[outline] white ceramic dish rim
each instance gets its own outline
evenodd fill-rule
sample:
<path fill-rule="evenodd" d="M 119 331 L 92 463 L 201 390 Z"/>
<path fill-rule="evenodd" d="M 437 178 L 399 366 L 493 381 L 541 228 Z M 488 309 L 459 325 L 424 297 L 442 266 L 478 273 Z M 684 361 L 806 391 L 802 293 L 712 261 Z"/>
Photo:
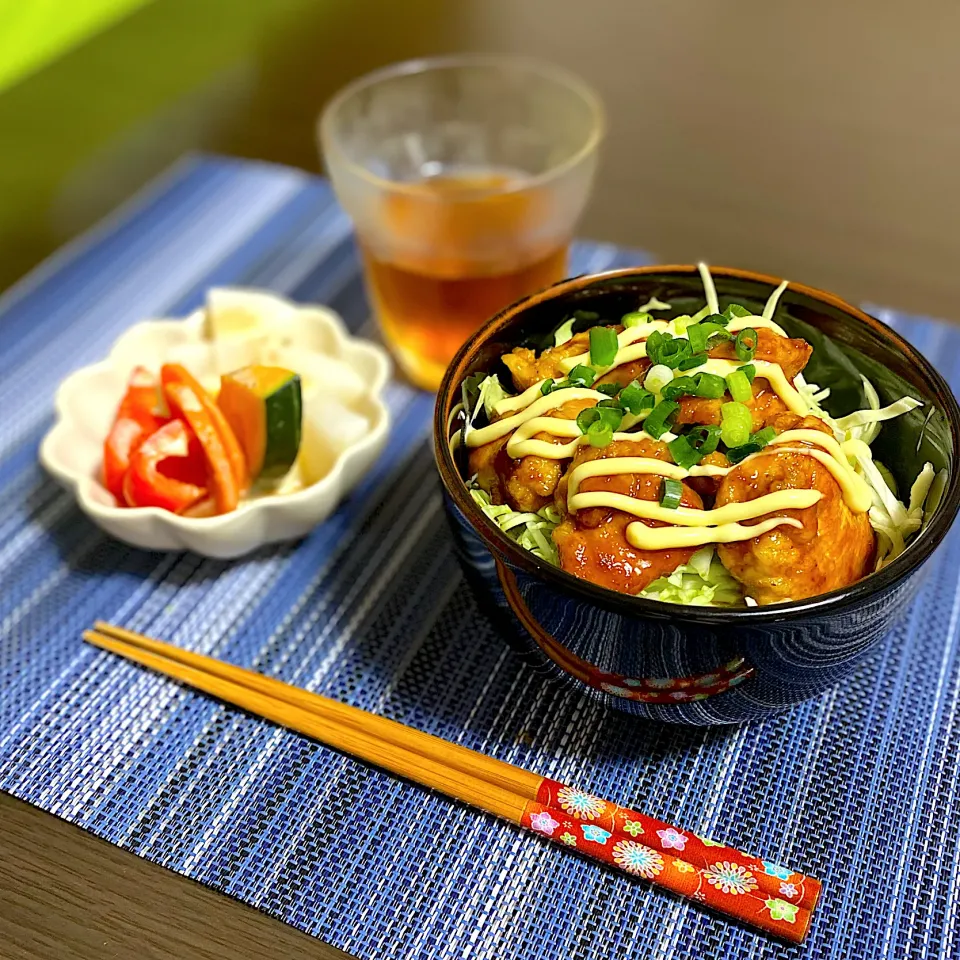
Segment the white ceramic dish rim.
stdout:
<path fill-rule="evenodd" d="M 352 462 L 368 454 L 379 452 L 389 428 L 389 411 L 381 396 L 391 373 L 391 363 L 385 351 L 377 345 L 351 336 L 338 314 L 322 305 L 296 303 L 272 294 L 277 300 L 293 310 L 314 313 L 331 334 L 334 346 L 333 355 L 348 362 L 355 357 L 365 357 L 374 370 L 364 397 L 376 412 L 370 430 L 356 442 L 340 452 L 327 474 L 318 481 L 293 493 L 250 500 L 231 513 L 206 518 L 186 518 L 156 507 L 123 507 L 99 503 L 91 494 L 95 487 L 103 488 L 98 478 L 68 467 L 53 452 L 58 434 L 68 430 L 75 421 L 70 409 L 70 396 L 86 381 L 105 374 L 112 375 L 120 371 L 116 355 L 120 344 L 136 337 L 140 330 L 169 328 L 172 332 L 193 334 L 199 343 L 204 313 L 199 310 L 182 319 L 145 320 L 128 328 L 114 344 L 107 359 L 79 369 L 68 375 L 58 387 L 54 401 L 57 418 L 41 442 L 39 457 L 45 468 L 75 493 L 80 506 L 91 518 L 114 522 L 128 519 L 152 517 L 174 530 L 215 534 L 224 532 L 255 510 L 265 513 L 288 512 L 315 499 L 321 499 L 332 489 L 344 484 L 344 476 Z M 123 374 L 129 374 L 128 365 L 124 365 Z"/>

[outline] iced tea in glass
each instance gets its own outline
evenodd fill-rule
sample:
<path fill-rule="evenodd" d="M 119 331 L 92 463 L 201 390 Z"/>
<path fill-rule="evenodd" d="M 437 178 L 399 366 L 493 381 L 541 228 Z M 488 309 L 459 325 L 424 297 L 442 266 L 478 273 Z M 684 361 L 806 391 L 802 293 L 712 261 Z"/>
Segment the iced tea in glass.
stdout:
<path fill-rule="evenodd" d="M 320 120 L 321 144 L 338 197 L 355 222 L 372 303 L 386 339 L 407 376 L 422 388 L 435 389 L 456 349 L 485 321 L 511 302 L 566 276 L 567 247 L 591 186 L 603 121 L 599 101 L 580 80 L 554 67 L 501 57 L 459 57 L 400 64 L 356 81 L 333 100 Z"/>

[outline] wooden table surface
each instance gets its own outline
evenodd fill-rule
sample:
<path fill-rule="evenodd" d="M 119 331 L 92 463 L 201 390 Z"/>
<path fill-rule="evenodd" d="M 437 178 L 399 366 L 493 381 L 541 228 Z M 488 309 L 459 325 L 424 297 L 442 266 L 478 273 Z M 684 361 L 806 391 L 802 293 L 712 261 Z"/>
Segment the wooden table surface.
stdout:
<path fill-rule="evenodd" d="M 260 960 L 290 957 L 299 960 L 345 960 L 348 955 L 250 907 L 113 846 L 80 829 L 0 791 L 0 957 L 4 960 L 167 960 Z"/>

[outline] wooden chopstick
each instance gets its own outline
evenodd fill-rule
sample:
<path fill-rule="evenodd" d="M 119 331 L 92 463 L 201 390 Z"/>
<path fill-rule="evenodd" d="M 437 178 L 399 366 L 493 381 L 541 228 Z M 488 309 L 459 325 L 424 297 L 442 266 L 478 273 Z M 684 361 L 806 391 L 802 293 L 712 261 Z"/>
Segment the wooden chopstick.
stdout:
<path fill-rule="evenodd" d="M 84 639 L 96 646 L 113 652 L 182 681 L 195 688 L 227 701 L 280 725 L 308 735 L 341 751 L 432 788 L 506 819 L 519 820 L 526 800 L 509 790 L 470 776 L 435 759 L 412 753 L 344 724 L 339 724 L 319 714 L 234 682 L 96 632 L 84 632 Z"/>
<path fill-rule="evenodd" d="M 85 640 L 351 755 L 553 839 L 612 866 L 646 878 L 671 891 L 692 898 L 734 918 L 794 942 L 803 942 L 821 886 L 815 879 L 763 863 L 734 849 L 704 842 L 694 834 L 678 830 L 642 814 L 596 798 L 510 764 L 254 672 L 195 653 L 98 621 L 97 630 L 84 633 Z M 787 887 L 794 891 L 787 901 L 779 897 Z"/>
<path fill-rule="evenodd" d="M 146 651 L 266 695 L 312 713 L 332 723 L 363 730 L 380 738 L 385 742 L 422 756 L 440 758 L 446 766 L 510 790 L 527 799 L 534 800 L 543 777 L 524 769 L 341 702 L 315 694 L 267 676 L 179 648 L 98 620 L 94 630 Z"/>

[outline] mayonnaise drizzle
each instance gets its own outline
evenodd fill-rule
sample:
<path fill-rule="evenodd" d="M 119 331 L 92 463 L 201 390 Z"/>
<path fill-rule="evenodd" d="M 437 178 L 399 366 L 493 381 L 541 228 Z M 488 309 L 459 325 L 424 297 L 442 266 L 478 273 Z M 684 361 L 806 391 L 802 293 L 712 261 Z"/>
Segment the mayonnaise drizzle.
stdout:
<path fill-rule="evenodd" d="M 653 458 L 637 457 L 614 457 L 590 460 L 582 463 L 573 468 L 568 475 L 568 505 L 571 510 L 576 510 L 570 503 L 585 480 L 596 477 L 629 474 L 655 475 L 678 480 L 683 480 L 691 476 L 724 476 L 731 468 L 707 465 L 695 465 L 688 470 L 672 463 Z"/>
<path fill-rule="evenodd" d="M 626 539 L 635 549 L 656 551 L 670 549 L 698 547 L 713 543 L 728 543 L 749 540 L 766 533 L 779 526 L 789 526 L 802 529 L 802 523 L 794 519 L 785 517 L 773 517 L 749 526 L 733 523 L 704 528 L 650 527 L 641 523 L 630 523 L 626 531 Z"/>
<path fill-rule="evenodd" d="M 572 501 L 584 480 L 591 478 L 629 474 L 656 475 L 679 480 L 700 476 L 722 477 L 757 458 L 776 452 L 786 452 L 809 456 L 823 464 L 840 485 L 845 502 L 855 513 L 867 512 L 873 503 L 869 485 L 850 466 L 845 452 L 834 438 L 815 430 L 794 430 L 785 432 L 771 442 L 778 450 L 765 449 L 746 458 L 738 465 L 728 467 L 698 464 L 687 470 L 674 464 L 652 458 L 630 457 L 599 458 L 582 463 L 573 468 L 568 475 L 568 508 L 573 512 L 577 507 Z M 806 442 L 825 448 L 821 450 L 810 447 L 786 447 L 781 445 L 792 443 Z M 632 440 L 635 435 L 626 435 Z"/>
<path fill-rule="evenodd" d="M 540 397 L 531 403 L 519 413 L 495 421 L 485 427 L 470 432 L 465 440 L 468 447 L 478 447 L 507 435 L 527 421 L 559 407 L 570 401 L 586 399 L 602 400 L 609 399 L 605 394 L 586 388 L 565 388 Z M 560 424 L 565 422 L 558 418 L 545 418 Z"/>
<path fill-rule="evenodd" d="M 516 460 L 526 456 L 537 456 L 547 459 L 565 459 L 573 456 L 579 446 L 589 442 L 574 420 L 570 420 L 553 417 L 536 417 L 526 421 L 516 429 L 506 444 L 507 455 Z M 613 434 L 613 441 L 636 441 L 645 435 L 637 433 L 618 432 Z M 547 433 L 553 436 L 572 439 L 570 443 L 560 444 L 533 438 L 538 433 Z M 623 425 L 628 427 L 641 418 L 624 417 Z M 666 442 L 674 438 L 674 434 L 664 434 L 662 439 L 666 438 Z"/>
<path fill-rule="evenodd" d="M 607 492 L 581 492 L 570 498 L 570 508 L 575 511 L 595 507 L 606 507 L 619 510 L 637 517 L 685 527 L 705 527 L 751 519 L 777 510 L 792 509 L 804 509 L 817 503 L 824 496 L 820 491 L 805 489 L 789 489 L 775 491 L 748 501 L 731 503 L 709 510 L 680 507 L 671 509 L 660 506 L 656 501 L 642 500 L 622 494 Z"/>

